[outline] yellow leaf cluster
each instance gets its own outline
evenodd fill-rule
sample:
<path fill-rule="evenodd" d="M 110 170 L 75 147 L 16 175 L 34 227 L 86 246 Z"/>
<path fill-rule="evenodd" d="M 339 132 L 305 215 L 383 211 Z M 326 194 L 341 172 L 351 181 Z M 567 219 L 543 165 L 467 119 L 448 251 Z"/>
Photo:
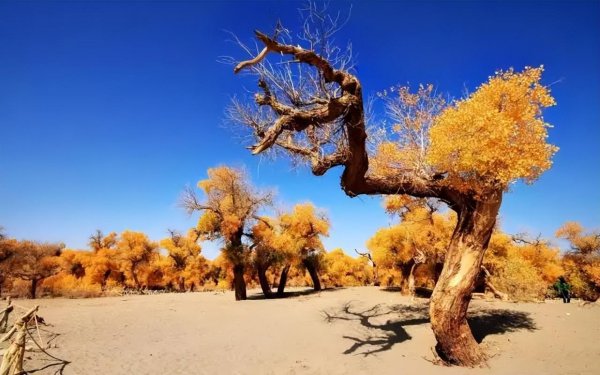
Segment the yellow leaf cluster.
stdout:
<path fill-rule="evenodd" d="M 427 157 L 428 162 L 437 170 L 448 174 L 448 182 L 460 190 L 471 190 L 480 191 L 489 188 L 507 188 L 511 182 L 521 179 L 528 183 L 532 183 L 546 170 L 551 167 L 551 158 L 558 148 L 547 143 L 547 130 L 549 126 L 542 117 L 542 109 L 556 104 L 548 88 L 540 83 L 543 67 L 534 68 L 528 67 L 520 73 L 512 70 L 498 72 L 466 99 L 457 102 L 443 111 L 435 120 L 430 130 L 430 145 Z"/>

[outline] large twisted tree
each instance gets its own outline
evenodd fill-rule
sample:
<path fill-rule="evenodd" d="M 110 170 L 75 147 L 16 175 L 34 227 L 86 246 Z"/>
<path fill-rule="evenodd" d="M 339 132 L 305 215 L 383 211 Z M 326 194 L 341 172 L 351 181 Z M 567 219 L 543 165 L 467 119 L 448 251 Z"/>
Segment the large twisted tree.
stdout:
<path fill-rule="evenodd" d="M 308 163 L 314 175 L 320 176 L 335 167 L 342 167 L 341 188 L 348 196 L 405 194 L 415 197 L 434 198 L 444 202 L 457 213 L 457 223 L 448 248 L 443 269 L 431 299 L 430 316 L 439 355 L 449 363 L 471 366 L 485 362 L 486 356 L 479 347 L 467 323 L 466 313 L 482 260 L 494 227 L 504 193 L 514 181 L 534 182 L 549 166 L 556 148 L 546 142 L 547 126 L 541 115 L 542 108 L 555 104 L 548 89 L 540 83 L 542 68 L 526 68 L 523 72 L 499 71 L 467 98 L 446 104 L 430 86 L 421 86 L 415 94 L 404 88 L 395 89 L 384 98 L 395 126 L 385 132 L 369 129 L 366 124 L 365 104 L 360 80 L 353 72 L 349 50 L 341 50 L 331 43 L 331 36 L 337 29 L 337 20 L 311 8 L 299 40 L 293 43 L 288 31 L 279 25 L 272 37 L 256 30 L 255 35 L 261 48 L 247 60 L 239 62 L 233 70 L 237 73 L 243 71 L 257 76 L 260 91 L 254 95 L 255 105 L 234 99 L 229 111 L 231 119 L 250 128 L 256 140 L 250 148 L 253 154 L 282 151 L 296 161 Z"/>

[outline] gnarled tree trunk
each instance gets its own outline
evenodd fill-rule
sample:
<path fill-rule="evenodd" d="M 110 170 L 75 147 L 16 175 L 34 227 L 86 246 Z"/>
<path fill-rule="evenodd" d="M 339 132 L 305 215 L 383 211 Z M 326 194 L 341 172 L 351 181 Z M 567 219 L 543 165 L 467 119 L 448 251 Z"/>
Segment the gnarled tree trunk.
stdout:
<path fill-rule="evenodd" d="M 302 261 L 309 274 L 313 283 L 313 287 L 315 291 L 319 291 L 322 289 L 321 286 L 314 259 L 306 259 Z"/>
<path fill-rule="evenodd" d="M 270 284 L 266 275 L 267 268 L 265 265 L 261 264 L 257 264 L 256 267 L 258 277 L 261 288 L 263 293 L 266 298 L 271 298 L 273 297 L 273 293 L 272 293 Z"/>
<path fill-rule="evenodd" d="M 400 287 L 400 291 L 402 295 L 409 295 L 409 280 L 412 272 L 412 268 L 415 263 L 412 259 L 405 263 L 400 266 L 401 276 Z"/>
<path fill-rule="evenodd" d="M 30 291 L 30 295 L 31 299 L 36 299 L 36 296 L 37 286 L 40 280 L 41 279 L 36 278 L 32 278 L 34 279 L 31 279 Z"/>
<path fill-rule="evenodd" d="M 285 287 L 287 282 L 288 275 L 291 265 L 287 264 L 282 270 L 278 286 L 277 293 L 278 296 L 283 296 L 284 294 Z"/>
<path fill-rule="evenodd" d="M 432 327 L 438 343 L 436 348 L 442 359 L 452 364 L 467 366 L 475 366 L 485 361 L 486 357 L 479 347 L 471 331 L 466 319 L 467 310 L 475 284 L 480 271 L 482 260 L 494 227 L 501 202 L 502 192 L 497 190 L 480 201 L 470 200 L 457 207 L 458 221 L 448 249 L 443 270 L 432 294 L 430 305 L 430 315 Z"/>
<path fill-rule="evenodd" d="M 233 267 L 234 280 L 233 281 L 236 301 L 243 300 L 247 300 L 246 289 L 246 284 L 244 278 L 244 272 L 245 268 L 243 264 L 234 264 Z"/>
<path fill-rule="evenodd" d="M 414 298 L 416 289 L 415 284 L 414 271 L 417 265 L 416 261 L 411 267 L 408 279 L 408 293 L 410 297 Z"/>

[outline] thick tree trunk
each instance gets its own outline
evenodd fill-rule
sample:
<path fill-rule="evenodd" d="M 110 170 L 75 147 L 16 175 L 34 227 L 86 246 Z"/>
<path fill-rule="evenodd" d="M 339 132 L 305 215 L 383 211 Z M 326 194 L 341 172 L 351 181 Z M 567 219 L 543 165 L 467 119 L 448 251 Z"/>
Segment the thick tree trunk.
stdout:
<path fill-rule="evenodd" d="M 475 366 L 485 362 L 486 356 L 479 347 L 471 331 L 466 319 L 467 311 L 473 289 L 481 268 L 481 263 L 495 224 L 502 197 L 502 191 L 497 191 L 480 201 L 470 200 L 457 207 L 458 221 L 448 249 L 443 270 L 431 297 L 430 308 L 430 316 L 433 331 L 437 340 L 436 348 L 441 358 L 449 363 L 464 366 Z"/>
<path fill-rule="evenodd" d="M 285 287 L 287 282 L 288 275 L 291 265 L 287 264 L 282 270 L 278 286 L 277 293 L 278 296 L 283 296 L 284 294 Z"/>
<path fill-rule="evenodd" d="M 412 268 L 411 266 L 410 271 L 408 279 L 408 291 L 411 298 L 415 298 L 415 284 L 414 271 L 417 265 L 417 263 L 413 263 Z"/>
<path fill-rule="evenodd" d="M 414 264 L 414 260 L 411 259 L 409 262 L 405 263 L 400 266 L 401 276 L 400 287 L 400 291 L 402 295 L 409 295 L 409 280 L 411 273 L 412 267 L 415 263 Z"/>
<path fill-rule="evenodd" d="M 315 291 L 319 291 L 322 289 L 318 274 L 316 268 L 314 260 L 310 259 L 306 259 L 302 262 L 307 270 L 308 271 L 313 283 L 313 287 Z"/>
<path fill-rule="evenodd" d="M 267 267 L 261 264 L 257 264 L 256 266 L 259 282 L 263 293 L 266 299 L 267 298 L 272 298 L 273 294 L 268 279 L 266 275 Z"/>
<path fill-rule="evenodd" d="M 373 273 L 374 277 L 373 282 L 374 286 L 380 286 L 380 283 L 378 275 L 378 270 L 377 266 L 375 262 L 372 262 L 373 268 Z"/>
<path fill-rule="evenodd" d="M 244 265 L 238 265 L 233 266 L 234 279 L 233 281 L 235 294 L 235 298 L 237 301 L 242 300 L 247 300 L 246 289 L 246 284 L 244 278 Z"/>
<path fill-rule="evenodd" d="M 39 281 L 39 279 L 35 278 L 31 280 L 30 293 L 30 295 L 31 299 L 35 299 L 36 297 L 37 286 Z"/>

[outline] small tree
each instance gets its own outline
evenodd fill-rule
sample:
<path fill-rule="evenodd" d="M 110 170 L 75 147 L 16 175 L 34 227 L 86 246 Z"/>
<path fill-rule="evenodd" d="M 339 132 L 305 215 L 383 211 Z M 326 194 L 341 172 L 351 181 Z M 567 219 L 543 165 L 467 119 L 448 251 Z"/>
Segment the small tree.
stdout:
<path fill-rule="evenodd" d="M 64 247 L 64 244 L 39 243 L 25 240 L 19 242 L 14 255 L 10 261 L 10 275 L 30 282 L 30 297 L 35 300 L 37 288 L 40 282 L 60 271 L 60 262 L 59 257 Z"/>
<path fill-rule="evenodd" d="M 184 291 L 188 286 L 191 291 L 196 284 L 200 284 L 201 280 L 208 270 L 208 265 L 206 260 L 201 254 L 201 247 L 197 242 L 201 234 L 192 228 L 184 237 L 175 231 L 169 230 L 170 237 L 162 240 L 159 244 L 167 250 L 167 263 L 164 272 L 168 280 L 167 283 L 176 283 L 178 291 Z"/>
<path fill-rule="evenodd" d="M 319 271 L 325 250 L 320 236 L 328 236 L 330 224 L 328 219 L 324 213 L 318 211 L 312 203 L 296 204 L 291 212 L 280 215 L 280 222 L 285 240 L 285 247 L 291 251 L 293 261 L 308 272 L 313 283 L 313 287 L 315 291 L 321 290 L 321 284 L 319 278 Z M 281 294 L 287 280 L 287 273 L 291 264 L 291 262 L 283 268 L 280 284 Z"/>
<path fill-rule="evenodd" d="M 224 243 L 223 251 L 233 268 L 234 280 L 235 300 L 246 300 L 246 284 L 244 278 L 244 273 L 250 254 L 249 247 L 243 241 L 244 234 L 249 234 L 252 223 L 260 219 L 257 215 L 258 210 L 267 205 L 271 204 L 271 194 L 254 189 L 246 175 L 242 170 L 223 166 L 214 168 L 208 169 L 208 179 L 200 181 L 197 186 L 204 191 L 205 201 L 200 201 L 193 190 L 189 189 L 185 191 L 182 200 L 182 205 L 191 213 L 198 210 L 202 213 L 199 219 L 197 229 L 205 239 L 221 239 Z"/>
<path fill-rule="evenodd" d="M 368 241 L 367 245 L 378 264 L 385 268 L 398 268 L 401 275 L 401 293 L 414 296 L 415 290 L 414 271 L 421 264 L 428 264 L 432 270 L 433 284 L 437 282 L 445 254 L 456 218 L 452 215 L 437 214 L 438 206 L 434 201 L 423 199 L 417 199 L 402 195 L 385 197 L 384 206 L 388 214 L 398 215 L 401 221 L 397 225 L 381 229 Z"/>
<path fill-rule="evenodd" d="M 575 292 L 578 292 L 583 298 L 595 301 L 600 297 L 600 233 L 596 231 L 594 232 L 585 233 L 583 228 L 578 222 L 568 222 L 556 231 L 556 236 L 567 240 L 570 244 L 570 250 L 564 257 L 563 263 L 568 272 L 567 276 L 569 280 L 574 286 Z"/>
<path fill-rule="evenodd" d="M 143 232 L 124 231 L 120 236 L 116 246 L 117 254 L 120 261 L 121 270 L 127 279 L 128 283 L 137 289 L 142 289 L 143 285 L 142 280 L 142 276 L 146 273 L 143 268 L 149 266 L 158 255 L 158 245 L 148 239 L 148 238 Z"/>

